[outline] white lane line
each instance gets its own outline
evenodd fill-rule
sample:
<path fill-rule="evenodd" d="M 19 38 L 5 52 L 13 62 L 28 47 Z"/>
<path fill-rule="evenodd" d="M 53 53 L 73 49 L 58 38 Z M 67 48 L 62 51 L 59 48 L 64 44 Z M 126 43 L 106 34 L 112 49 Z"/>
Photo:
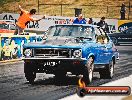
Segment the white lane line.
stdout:
<path fill-rule="evenodd" d="M 12 59 L 14 60 L 10 60 L 0 61 L 0 65 L 5 65 L 18 63 L 23 62 L 21 59 Z"/>
<path fill-rule="evenodd" d="M 20 59 L 13 59 L 9 60 L 6 60 L 0 61 L 0 63 L 3 63 L 12 62 L 23 61 Z"/>

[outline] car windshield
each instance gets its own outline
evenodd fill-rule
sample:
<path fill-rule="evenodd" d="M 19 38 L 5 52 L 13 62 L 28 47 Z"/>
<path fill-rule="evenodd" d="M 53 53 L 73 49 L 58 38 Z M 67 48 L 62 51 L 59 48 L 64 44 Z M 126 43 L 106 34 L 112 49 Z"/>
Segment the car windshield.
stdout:
<path fill-rule="evenodd" d="M 9 25 L 5 23 L 0 23 L 0 29 L 9 29 Z"/>
<path fill-rule="evenodd" d="M 74 25 L 76 26 L 72 25 L 66 25 L 68 26 L 64 25 L 59 25 L 61 26 L 57 25 L 59 26 L 54 26 L 50 27 L 48 31 L 48 35 L 53 36 L 65 36 L 78 37 L 93 38 L 94 35 L 93 28 L 89 26 L 80 26 Z"/>

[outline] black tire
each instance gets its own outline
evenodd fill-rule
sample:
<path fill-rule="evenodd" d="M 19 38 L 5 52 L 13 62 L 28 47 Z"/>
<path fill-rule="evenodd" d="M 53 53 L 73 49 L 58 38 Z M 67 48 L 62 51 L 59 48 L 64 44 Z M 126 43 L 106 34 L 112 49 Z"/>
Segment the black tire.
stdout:
<path fill-rule="evenodd" d="M 110 64 L 105 65 L 105 68 L 101 71 L 100 72 L 100 78 L 105 79 L 112 79 L 112 78 L 114 74 L 114 64 L 113 59 Z"/>
<path fill-rule="evenodd" d="M 24 63 L 24 70 L 25 76 L 27 80 L 27 82 L 28 80 L 30 84 L 33 84 L 36 77 L 36 72 L 35 74 L 34 67 L 33 68 L 32 64 L 28 63 Z"/>
<path fill-rule="evenodd" d="M 94 65 L 94 61 L 93 57 L 90 57 L 87 61 L 86 65 L 84 67 L 83 74 L 83 78 L 82 79 L 86 84 L 86 85 L 92 82 L 93 76 Z"/>

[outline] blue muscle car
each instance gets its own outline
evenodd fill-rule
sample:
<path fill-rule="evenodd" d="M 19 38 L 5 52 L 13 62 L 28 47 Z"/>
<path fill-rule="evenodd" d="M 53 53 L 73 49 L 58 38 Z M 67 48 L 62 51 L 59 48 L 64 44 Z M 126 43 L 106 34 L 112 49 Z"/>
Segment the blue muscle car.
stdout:
<path fill-rule="evenodd" d="M 23 56 L 24 64 L 24 70 L 26 79 L 31 83 L 33 83 L 35 78 L 36 78 L 36 73 L 45 73 L 50 73 L 55 74 L 55 79 L 59 80 L 63 79 L 66 75 L 67 72 L 71 72 L 72 74 L 79 75 L 83 75 L 83 80 L 86 84 L 91 82 L 93 78 L 93 71 L 99 71 L 101 79 L 102 78 L 112 78 L 114 73 L 114 64 L 115 64 L 117 59 L 118 59 L 119 54 L 113 43 L 105 32 L 100 28 L 96 26 L 92 25 L 82 25 L 80 24 L 76 25 L 72 24 L 74 25 L 57 25 L 49 27 L 49 28 L 45 37 L 48 37 L 43 40 L 43 41 L 35 43 L 29 43 L 24 45 L 23 48 L 24 48 L 23 52 L 24 58 Z"/>

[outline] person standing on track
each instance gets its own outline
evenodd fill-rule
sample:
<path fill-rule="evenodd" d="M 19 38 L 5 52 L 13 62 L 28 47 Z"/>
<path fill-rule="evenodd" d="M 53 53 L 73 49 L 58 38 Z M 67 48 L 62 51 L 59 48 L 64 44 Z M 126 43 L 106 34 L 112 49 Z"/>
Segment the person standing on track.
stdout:
<path fill-rule="evenodd" d="M 94 22 L 92 18 L 91 18 L 89 18 L 88 24 L 92 24 L 93 26 Z"/>
<path fill-rule="evenodd" d="M 20 34 L 18 35 L 22 34 L 27 25 L 30 21 L 40 21 L 40 20 L 45 18 L 45 16 L 44 16 L 41 18 L 40 19 L 34 18 L 31 16 L 35 15 L 36 11 L 36 9 L 31 9 L 30 12 L 29 12 L 25 10 L 19 5 L 19 8 L 21 12 L 20 17 L 19 17 L 17 22 L 16 23 L 16 29 L 14 33 L 14 35 Z"/>
<path fill-rule="evenodd" d="M 124 3 L 123 3 L 121 7 L 120 13 L 121 15 L 121 20 L 125 20 L 126 7 Z"/>
<path fill-rule="evenodd" d="M 79 18 L 76 18 L 73 22 L 73 24 L 86 24 L 86 22 L 85 17 L 84 19 L 82 14 L 81 14 L 77 17 Z"/>
<path fill-rule="evenodd" d="M 97 23 L 97 26 L 100 26 L 105 32 L 109 33 L 109 29 L 108 25 L 105 21 L 105 17 L 100 18 L 102 19 Z"/>

